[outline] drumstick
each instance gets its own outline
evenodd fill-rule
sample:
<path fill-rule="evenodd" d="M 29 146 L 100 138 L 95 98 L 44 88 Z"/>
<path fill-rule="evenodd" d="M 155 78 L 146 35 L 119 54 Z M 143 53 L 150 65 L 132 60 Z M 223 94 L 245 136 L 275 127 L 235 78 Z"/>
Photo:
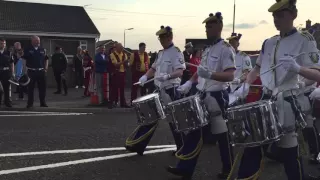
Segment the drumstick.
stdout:
<path fill-rule="evenodd" d="M 268 70 L 263 72 L 264 73 L 260 73 L 260 76 L 265 74 L 280 66 L 283 64 L 281 63 L 273 67 Z"/>
<path fill-rule="evenodd" d="M 154 81 L 155 78 L 153 78 L 149 80 L 144 83 L 145 84 L 150 83 L 148 82 Z M 134 85 L 140 85 L 141 83 L 142 82 L 138 82 L 134 83 Z"/>

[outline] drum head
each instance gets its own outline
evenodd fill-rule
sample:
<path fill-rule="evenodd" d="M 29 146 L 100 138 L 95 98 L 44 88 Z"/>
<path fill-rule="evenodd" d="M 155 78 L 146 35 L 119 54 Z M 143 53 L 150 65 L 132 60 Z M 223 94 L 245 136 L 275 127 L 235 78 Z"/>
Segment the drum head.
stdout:
<path fill-rule="evenodd" d="M 199 95 L 195 95 L 187 97 L 168 103 L 168 105 L 173 105 L 179 103 L 184 102 L 190 99 L 200 98 L 199 97 Z"/>
<path fill-rule="evenodd" d="M 132 103 L 144 101 L 155 97 L 159 97 L 159 94 L 157 93 L 151 93 L 153 94 L 149 94 L 138 98 L 132 101 Z"/>
<path fill-rule="evenodd" d="M 233 94 L 229 94 L 229 105 L 233 104 L 237 99 L 237 97 Z"/>

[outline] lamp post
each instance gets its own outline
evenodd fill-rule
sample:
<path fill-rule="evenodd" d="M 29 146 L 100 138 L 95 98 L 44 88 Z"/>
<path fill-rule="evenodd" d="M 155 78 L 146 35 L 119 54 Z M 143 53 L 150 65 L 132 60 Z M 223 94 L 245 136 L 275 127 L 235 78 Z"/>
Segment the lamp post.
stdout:
<path fill-rule="evenodd" d="M 127 31 L 135 29 L 133 28 L 127 28 L 129 29 L 125 29 L 124 32 L 124 47 L 126 47 L 125 44 L 126 31 L 129 30 Z"/>

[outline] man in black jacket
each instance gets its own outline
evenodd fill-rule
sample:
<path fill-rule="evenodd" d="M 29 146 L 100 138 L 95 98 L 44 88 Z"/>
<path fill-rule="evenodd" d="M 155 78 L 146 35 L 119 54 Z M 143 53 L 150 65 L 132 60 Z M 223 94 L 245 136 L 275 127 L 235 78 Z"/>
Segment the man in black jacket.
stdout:
<path fill-rule="evenodd" d="M 62 51 L 62 48 L 60 47 L 56 47 L 55 52 L 52 56 L 52 66 L 56 82 L 57 82 L 57 91 L 53 93 L 56 94 L 61 94 L 61 81 L 64 89 L 64 95 L 67 95 L 68 91 L 67 93 L 66 77 L 67 61 L 67 59 L 65 55 Z"/>

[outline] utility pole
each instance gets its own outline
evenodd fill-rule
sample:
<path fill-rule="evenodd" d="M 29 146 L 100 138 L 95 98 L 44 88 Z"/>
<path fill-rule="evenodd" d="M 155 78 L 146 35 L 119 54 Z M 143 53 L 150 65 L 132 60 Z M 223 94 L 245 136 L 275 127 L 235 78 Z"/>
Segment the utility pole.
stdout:
<path fill-rule="evenodd" d="M 234 6 L 233 19 L 233 34 L 235 31 L 235 19 L 236 5 L 236 0 L 234 0 Z"/>

